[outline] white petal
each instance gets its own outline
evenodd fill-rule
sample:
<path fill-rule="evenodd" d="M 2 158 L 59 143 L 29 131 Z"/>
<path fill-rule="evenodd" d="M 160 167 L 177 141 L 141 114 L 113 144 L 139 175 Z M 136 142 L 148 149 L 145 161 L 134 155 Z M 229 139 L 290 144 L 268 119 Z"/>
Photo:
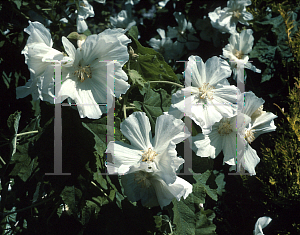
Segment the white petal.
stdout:
<path fill-rule="evenodd" d="M 234 165 L 235 164 L 236 152 L 236 137 L 235 133 L 231 133 L 231 134 L 226 135 L 223 139 L 222 147 L 224 156 L 224 162 L 230 165 Z"/>
<path fill-rule="evenodd" d="M 119 141 L 111 141 L 107 146 L 106 154 L 107 153 L 111 153 L 113 157 L 114 166 L 118 168 L 118 173 L 122 175 L 122 174 L 126 174 L 129 170 L 130 166 L 137 164 L 142 158 L 142 153 L 141 151 L 136 149 L 135 147 Z"/>
<path fill-rule="evenodd" d="M 87 24 L 84 19 L 83 19 L 78 16 L 77 19 L 76 23 L 77 25 L 77 31 L 78 33 L 82 33 L 86 31 L 88 28 Z"/>
<path fill-rule="evenodd" d="M 231 74 L 231 69 L 230 71 L 229 67 L 220 66 L 224 64 L 222 64 L 221 59 L 215 56 L 206 61 L 205 65 L 206 73 L 206 78 L 205 82 L 206 82 L 213 86 L 220 82 L 224 79 L 228 78 Z"/>
<path fill-rule="evenodd" d="M 185 77 L 187 73 L 191 75 L 192 85 L 194 87 L 201 87 L 204 82 L 206 82 L 206 68 L 204 63 L 201 57 L 197 56 L 191 56 L 187 59 L 189 60 L 187 66 L 185 73 Z"/>
<path fill-rule="evenodd" d="M 193 137 L 192 138 L 193 146 L 192 148 L 196 155 L 202 157 L 208 157 L 215 158 L 220 152 L 222 148 L 222 142 L 217 139 L 218 137 L 217 135 L 210 133 L 213 135 L 207 135 L 199 134 Z M 215 146 L 211 145 L 211 141 L 213 141 L 216 145 Z"/>
<path fill-rule="evenodd" d="M 29 21 L 29 25 L 24 31 L 30 35 L 30 36 L 27 41 L 27 44 L 34 43 L 45 43 L 47 46 L 52 47 L 53 41 L 52 43 L 51 35 L 49 31 L 50 30 L 46 28 L 39 22 L 33 22 Z"/>
<path fill-rule="evenodd" d="M 169 144 L 172 140 L 175 144 L 179 143 L 185 139 L 191 135 L 185 126 L 185 125 L 180 119 L 176 119 L 174 116 L 166 114 L 159 116 L 156 121 L 155 132 L 155 136 L 153 140 L 153 146 L 156 152 L 159 153 L 165 151 Z"/>
<path fill-rule="evenodd" d="M 256 139 L 260 134 L 271 132 L 276 130 L 276 125 L 275 127 L 273 119 L 277 118 L 277 116 L 270 112 L 267 112 L 263 113 L 255 119 L 255 120 L 253 124 L 252 129 L 255 129 L 254 135 Z"/>
<path fill-rule="evenodd" d="M 130 141 L 132 145 L 138 149 L 142 150 L 146 150 L 150 147 L 152 147 L 151 143 L 152 139 L 151 128 L 149 120 L 145 113 L 139 112 L 135 112 L 129 116 L 126 120 L 121 123 L 120 128 L 121 126 L 121 131 L 126 138 Z"/>
<path fill-rule="evenodd" d="M 156 179 L 152 181 L 153 186 L 155 190 L 158 202 L 161 207 L 162 210 L 164 208 L 162 207 L 169 205 L 173 199 L 175 197 L 176 197 L 178 201 L 181 197 L 185 195 L 185 191 L 184 186 L 180 184 L 177 184 L 167 185 L 162 179 L 158 178 L 154 178 Z"/>
<path fill-rule="evenodd" d="M 62 42 L 66 52 L 72 59 L 75 59 L 75 56 L 76 50 L 74 46 L 67 38 L 63 36 L 62 38 Z"/>
<path fill-rule="evenodd" d="M 264 235 L 263 231 L 261 230 L 264 228 L 273 220 L 269 217 L 263 216 L 265 217 L 260 217 L 257 221 L 255 225 L 254 234 L 255 235 Z"/>
<path fill-rule="evenodd" d="M 255 175 L 256 174 L 255 169 L 256 165 L 260 162 L 260 159 L 257 154 L 255 150 L 248 144 L 246 144 L 246 146 L 244 154 L 244 158 L 245 162 L 244 163 L 244 167 L 251 175 Z"/>
<path fill-rule="evenodd" d="M 262 105 L 263 105 L 265 101 L 261 98 L 259 98 L 251 91 L 250 91 L 242 94 L 240 94 L 239 101 L 240 102 L 244 103 L 244 113 L 250 117 L 251 117 L 254 112 Z"/>

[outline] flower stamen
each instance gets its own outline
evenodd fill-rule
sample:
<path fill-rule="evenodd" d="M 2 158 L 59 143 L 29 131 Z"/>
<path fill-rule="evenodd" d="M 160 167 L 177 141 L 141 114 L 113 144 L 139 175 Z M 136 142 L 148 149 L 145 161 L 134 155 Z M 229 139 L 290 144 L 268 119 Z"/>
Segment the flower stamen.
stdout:
<path fill-rule="evenodd" d="M 213 99 L 213 95 L 212 97 L 213 91 L 210 91 L 215 88 L 216 87 L 214 87 L 210 85 L 208 84 L 210 83 L 205 83 L 199 88 L 199 92 L 202 94 L 199 94 L 200 98 L 201 99 L 205 99 L 207 97 L 209 99 Z"/>
<path fill-rule="evenodd" d="M 250 145 L 255 139 L 254 134 L 255 129 L 249 129 L 251 130 L 246 130 L 245 133 L 245 138 Z"/>
<path fill-rule="evenodd" d="M 244 54 L 243 53 L 242 51 L 239 51 L 235 49 L 235 51 L 234 56 L 235 56 L 239 59 L 243 59 Z"/>
<path fill-rule="evenodd" d="M 145 162 L 153 162 L 155 158 L 155 156 L 159 155 L 156 152 L 150 148 L 147 149 L 149 150 L 139 150 L 145 152 L 142 155 L 142 161 Z"/>
<path fill-rule="evenodd" d="M 234 17 L 239 19 L 239 18 L 241 15 L 242 14 L 238 11 L 233 11 L 233 15 Z"/>
<path fill-rule="evenodd" d="M 77 75 L 81 83 L 82 82 L 85 80 L 85 79 L 93 77 L 92 76 L 92 74 L 90 65 L 82 67 L 81 65 L 77 66 L 80 68 L 74 72 L 74 74 L 76 77 Z"/>
<path fill-rule="evenodd" d="M 224 121 L 220 121 L 220 124 L 218 129 L 218 133 L 222 136 L 230 134 L 232 131 L 233 133 L 232 127 L 229 120 L 224 120 L 226 121 L 222 120 Z"/>

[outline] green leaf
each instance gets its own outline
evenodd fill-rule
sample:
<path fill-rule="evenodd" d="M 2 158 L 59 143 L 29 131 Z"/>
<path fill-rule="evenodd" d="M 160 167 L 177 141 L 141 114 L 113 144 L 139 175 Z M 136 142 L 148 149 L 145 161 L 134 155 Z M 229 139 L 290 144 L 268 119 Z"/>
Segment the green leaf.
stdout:
<path fill-rule="evenodd" d="M 11 144 L 12 148 L 12 152 L 11 155 L 12 156 L 15 154 L 17 145 L 17 136 L 19 124 L 20 119 L 21 115 L 21 112 L 16 111 L 15 113 L 10 115 L 7 121 L 7 124 L 12 134 Z"/>
<path fill-rule="evenodd" d="M 86 123 L 82 122 L 82 125 L 87 129 L 94 135 L 95 145 L 95 149 L 101 157 L 102 156 L 103 156 L 106 149 L 106 147 L 108 143 L 106 143 L 108 133 L 112 133 L 115 135 L 112 137 L 116 140 L 121 140 L 121 138 L 122 134 L 119 128 L 120 126 L 120 120 L 118 117 L 114 117 L 114 126 L 107 126 L 107 116 L 105 116 L 100 119 L 91 121 L 87 121 Z"/>
<path fill-rule="evenodd" d="M 132 26 L 128 32 L 128 35 L 137 40 L 138 40 L 138 36 L 139 34 L 137 26 Z"/>
<path fill-rule="evenodd" d="M 4 82 L 7 87 L 7 89 L 9 89 L 11 81 L 11 74 L 12 74 L 11 72 L 8 76 L 5 71 L 3 71 L 2 76 Z"/>
<path fill-rule="evenodd" d="M 202 210 L 196 214 L 196 220 L 197 218 L 196 227 L 196 232 L 195 234 L 207 235 L 211 235 L 216 234 L 215 229 L 216 231 L 216 225 L 212 224 L 214 223 L 212 222 L 215 217 L 215 213 L 211 210 L 207 209 L 209 210 Z"/>
<path fill-rule="evenodd" d="M 262 78 L 261 83 L 269 80 L 275 75 L 275 71 L 276 65 L 279 62 L 273 58 L 275 58 L 275 54 L 278 47 L 279 46 L 271 46 L 269 41 L 263 37 L 262 36 L 251 52 L 250 55 L 251 58 L 258 58 L 259 61 L 267 65 L 266 69 L 262 72 Z"/>
<path fill-rule="evenodd" d="M 128 70 L 128 74 L 131 80 L 133 85 L 137 85 L 141 88 L 144 87 L 145 80 L 143 78 L 136 70 Z"/>
<path fill-rule="evenodd" d="M 193 172 L 193 177 L 196 181 L 196 184 L 193 185 L 193 188 L 195 185 L 195 187 L 204 189 L 204 190 L 212 199 L 216 201 L 218 200 L 217 193 L 217 189 L 212 189 L 206 184 L 211 174 L 211 171 L 207 170 L 207 171 L 201 174 L 195 174 L 191 169 L 190 171 L 192 174 Z"/>
<path fill-rule="evenodd" d="M 171 104 L 171 95 L 168 94 L 164 89 L 152 90 L 149 83 L 145 83 L 144 87 L 140 92 L 144 97 L 144 98 L 143 102 L 138 101 L 134 101 L 133 103 L 137 109 L 141 109 L 142 108 L 144 112 L 146 112 L 147 115 L 150 121 L 152 132 L 155 130 L 155 126 L 156 118 L 161 115 L 163 115 L 163 112 L 167 112 L 168 111 Z"/>
<path fill-rule="evenodd" d="M 21 4 L 22 6 L 21 0 L 14 0 L 14 2 L 19 10 L 20 10 Z"/>
<path fill-rule="evenodd" d="M 127 64 L 128 69 L 130 63 L 130 69 L 136 70 L 142 77 L 146 81 L 170 81 L 179 83 L 178 79 L 172 68 L 165 62 L 162 55 L 151 48 L 144 47 L 140 44 L 138 40 L 133 37 L 129 35 L 133 42 L 129 45 L 133 48 L 135 54 L 139 56 L 136 58 L 132 58 L 131 57 Z M 160 87 L 167 90 L 171 91 L 173 86 L 168 84 L 161 84 L 153 83 L 150 87 Z"/>
<path fill-rule="evenodd" d="M 75 189 L 74 185 L 72 186 L 65 186 L 63 190 L 60 195 L 65 204 L 68 206 L 68 213 L 71 214 L 76 214 L 77 212 L 76 204 L 75 193 Z M 78 188 L 77 190 L 79 190 Z"/>

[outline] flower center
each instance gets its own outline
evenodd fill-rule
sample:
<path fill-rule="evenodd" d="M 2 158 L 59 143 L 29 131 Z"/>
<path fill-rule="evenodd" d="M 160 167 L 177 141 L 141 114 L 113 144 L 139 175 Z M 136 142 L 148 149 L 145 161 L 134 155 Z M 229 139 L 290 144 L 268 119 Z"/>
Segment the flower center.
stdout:
<path fill-rule="evenodd" d="M 85 7 L 87 6 L 83 3 L 80 3 L 80 6 Z"/>
<path fill-rule="evenodd" d="M 233 133 L 232 127 L 229 120 L 221 120 L 220 123 L 218 130 L 218 133 L 222 136 L 230 134 L 232 131 Z"/>
<path fill-rule="evenodd" d="M 242 51 L 239 51 L 235 49 L 235 50 L 234 57 L 235 55 L 238 59 L 242 59 L 244 55 Z"/>
<path fill-rule="evenodd" d="M 144 171 L 139 171 L 135 173 L 134 174 L 134 181 L 135 181 L 139 184 L 144 188 L 144 187 L 149 188 L 151 185 L 151 181 L 149 180 L 150 176 L 150 174 Z"/>
<path fill-rule="evenodd" d="M 76 76 L 78 76 L 79 79 L 82 83 L 85 79 L 90 78 L 92 77 L 92 73 L 90 65 L 86 66 L 83 66 L 79 65 L 78 68 L 79 69 L 74 72 L 75 77 Z"/>
<path fill-rule="evenodd" d="M 242 14 L 238 11 L 233 11 L 233 15 L 235 18 L 239 18 L 241 15 Z"/>
<path fill-rule="evenodd" d="M 255 129 L 249 129 L 251 130 L 246 130 L 245 133 L 245 138 L 250 145 L 254 140 L 255 139 L 254 134 Z"/>
<path fill-rule="evenodd" d="M 208 99 L 213 99 L 213 95 L 212 97 L 213 91 L 210 91 L 215 88 L 216 87 L 214 87 L 210 85 L 208 84 L 210 83 L 204 83 L 199 89 L 200 94 L 199 95 L 200 99 L 206 99 L 204 98 L 208 97 Z"/>
<path fill-rule="evenodd" d="M 144 152 L 142 155 L 142 161 L 144 162 L 148 162 L 149 164 L 150 160 L 152 163 L 153 161 L 158 154 L 153 150 L 150 148 L 147 149 L 149 150 L 140 150 Z"/>
<path fill-rule="evenodd" d="M 258 117 L 264 112 L 263 109 L 263 105 L 262 105 L 252 114 L 251 118 L 254 119 Z"/>

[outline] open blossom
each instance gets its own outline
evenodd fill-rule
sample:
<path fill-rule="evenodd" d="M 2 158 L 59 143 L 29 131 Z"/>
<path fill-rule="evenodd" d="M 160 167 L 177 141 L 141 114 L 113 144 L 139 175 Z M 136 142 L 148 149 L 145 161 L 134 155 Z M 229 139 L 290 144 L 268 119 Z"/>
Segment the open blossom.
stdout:
<path fill-rule="evenodd" d="M 179 58 L 183 50 L 183 45 L 182 43 L 178 43 L 178 41 L 174 42 L 168 37 L 166 37 L 165 32 L 163 29 L 157 29 L 158 34 L 160 35 L 161 39 L 151 38 L 149 42 L 149 45 L 155 50 L 161 53 L 164 57 L 167 62 L 170 59 L 174 59 Z"/>
<path fill-rule="evenodd" d="M 224 162 L 230 165 L 235 165 L 236 149 L 237 144 L 244 147 L 244 153 L 242 161 L 239 162 L 250 174 L 255 175 L 255 168 L 260 160 L 255 150 L 250 145 L 259 135 L 273 131 L 276 129 L 273 119 L 278 116 L 268 112 L 264 112 L 252 118 L 245 114 L 244 114 L 230 118 L 224 118 L 213 126 L 211 133 L 207 135 L 199 134 L 192 139 L 194 144 L 193 149 L 198 156 L 216 158 L 222 150 L 224 155 Z M 254 99 L 248 103 L 246 112 L 249 113 L 249 104 L 253 103 Z M 258 111 L 251 111 L 252 115 Z M 236 169 L 235 167 L 231 167 L 230 170 Z"/>
<path fill-rule="evenodd" d="M 237 65 L 237 61 L 241 59 L 244 63 L 245 68 L 251 69 L 253 71 L 259 73 L 262 71 L 258 69 L 248 61 L 249 59 L 248 55 L 252 50 L 254 39 L 253 34 L 252 36 L 253 32 L 251 29 L 246 29 L 248 30 L 244 30 L 239 34 L 232 34 L 229 39 L 229 44 L 227 44 L 223 50 L 223 56 L 231 61 L 229 62 L 234 73 L 234 79 L 236 79 L 237 75 L 236 67 Z"/>
<path fill-rule="evenodd" d="M 247 21 L 252 20 L 253 18 L 252 14 L 246 11 L 246 6 L 252 5 L 251 4 L 251 0 L 230 0 L 227 2 L 227 6 L 223 9 L 221 9 L 221 7 L 216 8 L 214 12 L 211 12 L 208 14 L 211 21 L 212 26 L 218 29 L 223 33 L 228 33 L 233 34 L 237 33 L 236 28 L 237 23 L 240 22 L 240 23 L 245 25 L 249 25 Z"/>
<path fill-rule="evenodd" d="M 184 163 L 184 159 L 177 157 L 176 144 L 187 138 L 190 134 L 184 127 L 184 123 L 180 120 L 175 118 L 171 115 L 165 114 L 158 117 L 156 122 L 155 131 L 155 136 L 152 140 L 151 128 L 149 120 L 145 113 L 139 112 L 135 112 L 127 118 L 121 125 L 121 130 L 123 134 L 131 143 L 131 145 L 129 145 L 119 141 L 109 143 L 107 147 L 107 152 L 112 154 L 115 171 L 122 175 L 127 173 L 132 165 L 136 165 L 143 162 L 147 163 L 151 172 L 160 170 L 165 173 L 163 177 L 166 184 L 174 183 L 176 178 L 176 171 L 180 165 Z M 168 132 L 165 131 L 167 128 Z"/>
<path fill-rule="evenodd" d="M 94 17 L 94 13 L 92 5 L 89 4 L 87 0 L 84 0 L 79 2 L 79 7 L 77 19 L 77 31 L 78 33 L 82 33 L 88 29 L 88 27 L 85 21 L 88 17 Z"/>
<path fill-rule="evenodd" d="M 172 97 L 172 106 L 185 113 L 198 125 L 202 128 L 203 133 L 208 134 L 211 130 L 213 124 L 219 121 L 224 117 L 231 117 L 236 115 L 236 104 L 239 92 L 238 88 L 234 86 L 230 86 L 226 78 L 231 75 L 231 71 L 228 65 L 219 58 L 215 56 L 207 60 L 205 64 L 199 56 L 190 56 L 184 76 L 191 75 L 192 86 L 186 87 L 176 92 Z M 186 103 L 191 104 L 191 109 L 189 111 L 186 107 Z M 186 98 L 187 92 L 191 95 Z"/>
<path fill-rule="evenodd" d="M 143 206 L 154 206 L 159 204 L 162 207 L 169 204 L 175 196 L 178 200 L 183 196 L 191 192 L 191 185 L 184 180 L 176 176 L 176 172 L 182 163 L 184 163 L 184 159 L 177 157 L 176 144 L 187 138 L 190 134 L 184 127 L 184 123 L 180 120 L 175 118 L 171 115 L 165 114 L 158 117 L 156 122 L 155 131 L 155 137 L 152 138 L 150 122 L 145 113 L 139 112 L 135 112 L 126 119 L 121 125 L 121 130 L 124 136 L 130 141 L 131 145 L 118 141 L 112 141 L 108 144 L 106 152 L 112 154 L 113 158 L 113 163 L 107 163 L 108 173 L 117 173 L 121 175 L 122 183 L 126 194 L 132 202 L 142 199 Z"/>
<path fill-rule="evenodd" d="M 29 26 L 23 30 L 30 35 L 28 39 L 25 47 L 22 51 L 25 57 L 25 62 L 28 66 L 30 73 L 30 78 L 24 86 L 18 87 L 16 89 L 16 94 L 17 98 L 23 98 L 32 93 L 33 100 L 37 100 L 39 99 L 53 103 L 53 99 L 54 87 L 49 88 L 51 91 L 49 96 L 48 92 L 43 93 L 41 90 L 43 85 L 44 78 L 48 76 L 52 77 L 54 73 L 53 66 L 48 66 L 52 63 L 48 60 L 61 60 L 64 58 L 63 53 L 53 48 L 52 49 L 53 43 L 49 30 L 42 25 L 41 23 L 37 22 L 33 22 L 29 21 Z"/>
<path fill-rule="evenodd" d="M 167 35 L 170 38 L 176 38 L 180 45 L 181 44 L 185 44 L 188 49 L 192 50 L 196 49 L 199 45 L 199 39 L 193 35 L 196 32 L 192 25 L 192 23 L 187 21 L 184 15 L 180 12 L 174 12 L 174 16 L 178 24 L 178 26 L 176 27 L 172 27 L 168 26 L 168 30 Z"/>
<path fill-rule="evenodd" d="M 126 82 L 128 78 L 126 74 L 122 69 L 123 65 L 128 61 L 129 57 L 127 49 L 127 45 L 131 40 L 124 35 L 124 30 L 120 29 L 108 29 L 97 35 L 92 35 L 88 36 L 80 48 L 75 49 L 74 45 L 65 37 L 62 38 L 63 45 L 71 61 L 62 67 L 62 78 L 61 95 L 63 100 L 69 97 L 76 102 L 80 117 L 86 117 L 94 119 L 100 118 L 104 110 L 99 108 L 98 103 L 107 103 L 111 105 L 112 103 L 113 96 L 118 97 L 126 92 L 130 85 Z M 107 86 L 107 65 L 106 61 L 114 61 L 115 83 L 115 88 Z M 46 81 L 51 85 L 52 80 Z M 109 105 L 106 109 L 110 109 Z"/>
<path fill-rule="evenodd" d="M 127 32 L 132 26 L 136 25 L 136 23 L 131 16 L 132 15 L 125 10 L 123 10 L 115 17 L 110 17 L 110 21 L 111 25 L 115 28 L 122 28 L 126 30 Z"/>

